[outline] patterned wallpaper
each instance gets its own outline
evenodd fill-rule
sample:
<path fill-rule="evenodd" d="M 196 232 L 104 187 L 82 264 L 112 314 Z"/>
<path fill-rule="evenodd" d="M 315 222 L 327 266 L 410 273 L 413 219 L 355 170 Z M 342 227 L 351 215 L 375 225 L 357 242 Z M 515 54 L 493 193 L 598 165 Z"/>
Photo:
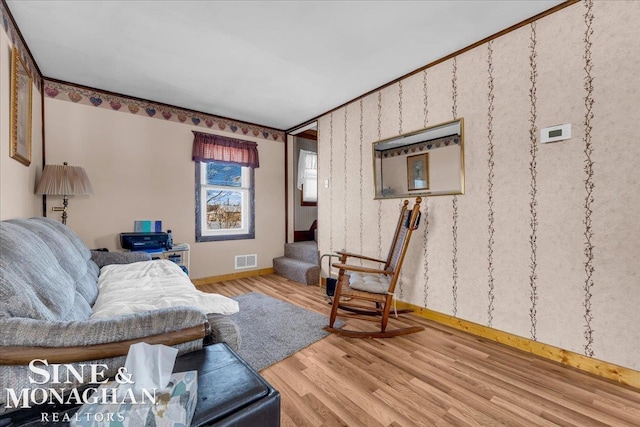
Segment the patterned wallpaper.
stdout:
<path fill-rule="evenodd" d="M 640 156 L 637 132 L 640 57 L 635 50 L 640 42 L 640 2 L 628 1 L 608 2 L 584 0 L 386 87 L 319 119 L 319 181 L 330 180 L 330 188 L 319 187 L 319 244 L 321 254 L 341 249 L 385 257 L 402 199 L 374 200 L 370 143 L 460 117 L 465 118 L 465 154 L 466 194 L 424 198 L 421 228 L 413 235 L 403 271 L 399 292 L 400 300 L 639 371 L 640 334 L 635 325 L 640 323 L 640 264 L 636 259 L 640 249 L 640 192 L 632 190 L 640 184 L 640 170 L 635 166 Z M 564 123 L 572 124 L 571 140 L 541 145 L 540 129 Z"/>

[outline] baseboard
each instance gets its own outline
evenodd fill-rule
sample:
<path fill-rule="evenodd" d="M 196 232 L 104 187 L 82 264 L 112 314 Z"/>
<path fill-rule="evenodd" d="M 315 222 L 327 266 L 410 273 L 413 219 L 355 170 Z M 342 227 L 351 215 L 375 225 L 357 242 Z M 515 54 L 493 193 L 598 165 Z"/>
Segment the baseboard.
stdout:
<path fill-rule="evenodd" d="M 534 354 L 541 357 L 602 377 L 636 388 L 640 388 L 640 372 L 563 349 L 535 341 L 499 330 L 438 312 L 401 301 L 397 301 L 398 308 L 404 308 L 412 309 L 416 315 L 456 329 Z"/>
<path fill-rule="evenodd" d="M 262 275 L 273 274 L 274 270 L 272 267 L 263 269 L 251 270 L 223 275 L 206 277 L 205 278 L 191 279 L 192 283 L 196 286 L 200 286 L 219 282 L 223 281 L 256 276 Z"/>

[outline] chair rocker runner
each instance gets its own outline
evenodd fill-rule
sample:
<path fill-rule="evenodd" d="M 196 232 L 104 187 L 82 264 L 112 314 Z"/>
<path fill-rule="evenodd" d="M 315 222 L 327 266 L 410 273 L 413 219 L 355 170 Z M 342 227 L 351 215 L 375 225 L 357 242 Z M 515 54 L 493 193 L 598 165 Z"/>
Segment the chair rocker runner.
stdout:
<path fill-rule="evenodd" d="M 339 272 L 335 293 L 333 297 L 329 325 L 323 328 L 327 331 L 349 337 L 376 338 L 384 338 L 415 333 L 425 329 L 418 326 L 387 330 L 389 316 L 394 300 L 395 287 L 399 279 L 400 272 L 412 232 L 418 227 L 420 218 L 420 209 L 421 198 L 417 197 L 412 210 L 408 209 L 409 200 L 404 201 L 387 259 L 382 260 L 343 251 L 337 251 L 341 258 L 339 263 L 332 264 Z M 359 331 L 333 327 L 337 316 L 354 318 L 376 322 L 380 324 L 380 329 L 373 331 Z M 385 265 L 381 268 L 374 268 L 347 264 L 348 258 L 354 258 Z M 413 310 L 394 310 L 395 313 L 409 313 Z"/>

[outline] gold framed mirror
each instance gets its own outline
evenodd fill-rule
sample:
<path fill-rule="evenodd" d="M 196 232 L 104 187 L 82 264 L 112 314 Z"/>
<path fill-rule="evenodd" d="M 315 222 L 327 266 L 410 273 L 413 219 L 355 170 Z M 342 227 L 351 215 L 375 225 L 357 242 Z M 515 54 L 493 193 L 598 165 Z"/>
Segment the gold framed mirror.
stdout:
<path fill-rule="evenodd" d="M 30 165 L 32 153 L 31 129 L 32 117 L 32 78 L 19 53 L 18 49 L 14 45 L 12 49 L 11 70 L 11 85 L 10 138 L 10 157 L 28 166 Z"/>
<path fill-rule="evenodd" d="M 378 141 L 373 143 L 374 199 L 464 194 L 465 186 L 464 159 L 464 118 L 443 123 L 413 132 Z"/>

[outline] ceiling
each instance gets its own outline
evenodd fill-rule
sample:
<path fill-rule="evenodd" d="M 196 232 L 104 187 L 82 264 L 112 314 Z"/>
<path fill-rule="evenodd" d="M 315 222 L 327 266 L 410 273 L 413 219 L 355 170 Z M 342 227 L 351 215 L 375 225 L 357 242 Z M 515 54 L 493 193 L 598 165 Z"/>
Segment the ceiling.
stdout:
<path fill-rule="evenodd" d="M 399 77 L 557 5 L 562 1 L 537 0 L 401 1 L 167 1 L 103 1 L 7 0 L 7 4 L 42 73 L 46 77 L 284 130 L 297 126 Z"/>

